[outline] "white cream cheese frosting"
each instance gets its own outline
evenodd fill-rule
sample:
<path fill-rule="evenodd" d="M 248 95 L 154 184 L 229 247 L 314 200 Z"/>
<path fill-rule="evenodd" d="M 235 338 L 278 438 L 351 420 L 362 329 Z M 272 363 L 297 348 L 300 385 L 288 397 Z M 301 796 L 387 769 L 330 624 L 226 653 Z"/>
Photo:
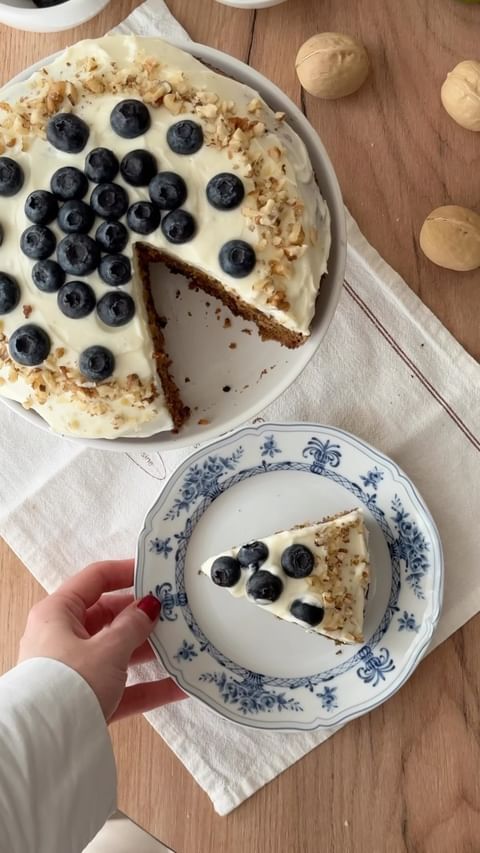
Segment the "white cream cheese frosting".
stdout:
<path fill-rule="evenodd" d="M 294 528 L 257 540 L 267 547 L 269 556 L 259 565 L 241 568 L 240 579 L 227 589 L 235 597 L 243 597 L 280 619 L 298 624 L 308 630 L 347 644 L 362 642 L 365 598 L 369 582 L 369 558 L 366 529 L 361 509 L 356 509 L 324 521 Z M 259 570 L 269 572 L 281 580 L 282 586 L 281 592 L 274 602 L 260 604 L 249 595 L 248 584 L 251 577 Z M 307 576 L 298 578 L 289 576 L 282 567 L 282 555 L 292 545 L 304 545 L 313 555 L 313 568 Z M 291 610 L 293 603 L 298 601 L 324 612 L 318 625 L 309 624 L 294 616 Z M 212 568 L 217 558 L 228 557 L 236 559 L 242 546 L 234 547 L 206 560 L 201 567 L 201 571 L 212 579 Z"/>
<path fill-rule="evenodd" d="M 254 90 L 210 70 L 188 54 L 160 40 L 127 36 L 113 36 L 77 43 L 25 83 L 8 87 L 0 95 L 0 152 L 15 159 L 25 172 L 22 189 L 11 198 L 0 197 L 0 221 L 5 235 L 0 250 L 0 270 L 14 276 L 21 289 L 20 303 L 14 310 L 0 317 L 3 346 L 0 342 L 0 393 L 38 411 L 56 431 L 77 436 L 114 438 L 120 435 L 134 435 L 138 428 L 154 419 L 159 431 L 173 427 L 157 371 L 138 277 L 120 289 L 134 296 L 136 315 L 126 325 L 112 329 L 102 324 L 95 311 L 82 319 L 68 319 L 58 309 L 56 294 L 39 292 L 31 280 L 33 261 L 20 252 L 20 234 L 31 224 L 23 213 L 26 198 L 32 190 L 49 189 L 51 174 L 66 164 L 83 170 L 87 151 L 99 146 L 113 150 L 119 160 L 132 149 L 147 149 L 157 157 L 159 171 L 175 171 L 186 181 L 188 196 L 182 207 L 193 215 L 197 229 L 193 240 L 176 246 L 168 242 L 159 228 L 144 238 L 130 231 L 124 254 L 132 257 L 134 244 L 138 239 L 192 266 L 287 329 L 307 338 L 320 282 L 325 271 L 330 245 L 329 213 L 317 187 L 305 146 L 280 114 L 275 115 Z M 46 329 L 52 344 L 50 356 L 39 371 L 14 366 L 8 358 L 6 346 L 12 332 L 27 321 Z M 87 123 L 90 133 L 86 147 L 78 154 L 62 153 L 45 140 L 45 126 L 50 115 L 71 110 Z M 151 114 L 151 126 L 146 134 L 129 140 L 116 135 L 110 124 L 110 112 L 124 97 L 144 100 Z M 233 172 L 242 179 L 246 191 L 243 205 L 229 212 L 216 210 L 207 200 L 205 189 L 210 178 L 221 172 Z M 93 345 L 107 346 L 115 356 L 115 370 L 109 384 L 95 388 L 78 374 L 79 353 Z M 221 246 L 230 239 L 242 239 L 254 246 L 258 263 L 249 275 L 238 280 L 221 271 L 218 258 Z M 174 153 L 165 141 L 168 128 L 180 119 L 191 119 L 202 125 L 205 143 L 197 153 L 187 156 Z M 132 187 L 119 174 L 114 180 L 126 189 L 130 203 L 149 199 L 148 187 Z M 97 300 L 109 290 L 96 271 L 82 279 L 93 287 Z M 49 226 L 59 241 L 64 236 L 56 222 Z M 93 236 L 101 221 L 98 217 L 89 233 Z M 93 187 L 92 183 L 84 200 L 88 202 Z"/>

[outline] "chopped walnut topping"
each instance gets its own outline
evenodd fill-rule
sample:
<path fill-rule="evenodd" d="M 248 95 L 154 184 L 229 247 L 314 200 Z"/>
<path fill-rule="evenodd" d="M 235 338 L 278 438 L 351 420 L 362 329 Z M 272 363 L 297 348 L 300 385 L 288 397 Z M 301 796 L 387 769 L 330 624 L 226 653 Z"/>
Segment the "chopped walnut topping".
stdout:
<path fill-rule="evenodd" d="M 67 81 L 65 85 L 65 92 L 66 96 L 72 105 L 77 105 L 79 97 L 77 89 L 75 85 L 71 81 Z"/>
<path fill-rule="evenodd" d="M 144 67 L 146 71 L 149 78 L 154 75 L 154 74 L 160 65 L 159 61 L 156 57 L 148 56 L 144 61 Z"/>
<path fill-rule="evenodd" d="M 288 276 L 288 270 L 285 264 L 275 260 L 269 261 L 269 266 L 272 276 L 277 276 L 285 278 Z"/>
<path fill-rule="evenodd" d="M 215 119 L 218 114 L 218 108 L 215 104 L 211 103 L 206 103 L 208 104 L 198 106 L 196 109 L 196 112 L 199 117 L 207 119 Z"/>
<path fill-rule="evenodd" d="M 262 105 L 261 101 L 257 98 L 255 98 L 251 100 L 247 106 L 247 111 L 250 113 L 254 113 L 262 109 Z"/>
<path fill-rule="evenodd" d="M 93 71 L 97 69 L 98 68 L 98 64 L 95 58 L 91 57 L 90 57 L 85 60 L 84 66 L 86 71 Z"/>
<path fill-rule="evenodd" d="M 182 110 L 182 101 L 176 94 L 172 92 L 165 95 L 163 99 L 163 103 L 170 113 L 174 115 L 178 115 Z"/>
<path fill-rule="evenodd" d="M 267 298 L 266 302 L 270 305 L 279 310 L 284 311 L 288 311 L 290 307 L 290 304 L 286 298 L 285 290 L 278 290 L 271 296 Z"/>
<path fill-rule="evenodd" d="M 267 152 L 272 159 L 278 161 L 280 160 L 282 156 L 282 152 L 280 148 L 277 146 L 273 146 L 267 150 Z"/>
<path fill-rule="evenodd" d="M 32 312 L 33 309 L 31 305 L 23 305 L 22 308 L 23 314 L 26 319 L 28 319 L 28 318 Z"/>
<path fill-rule="evenodd" d="M 296 247 L 285 247 L 283 250 L 285 256 L 289 261 L 293 261 L 302 256 L 305 252 L 307 248 L 306 246 L 300 246 Z"/>
<path fill-rule="evenodd" d="M 295 222 L 289 233 L 288 238 L 288 243 L 297 246 L 302 246 L 305 242 L 305 235 L 303 227 L 301 223 Z"/>
<path fill-rule="evenodd" d="M 55 81 L 50 84 L 46 97 L 46 109 L 49 115 L 51 115 L 57 112 L 64 99 L 66 91 L 66 83 L 63 81 Z"/>
<path fill-rule="evenodd" d="M 161 81 L 155 88 L 145 93 L 144 98 L 145 103 L 158 107 L 163 103 L 165 96 L 169 95 L 172 91 L 172 85 L 167 81 Z"/>
<path fill-rule="evenodd" d="M 84 85 L 89 91 L 96 94 L 102 94 L 105 90 L 105 85 L 101 78 L 97 76 L 93 76 L 84 81 Z"/>

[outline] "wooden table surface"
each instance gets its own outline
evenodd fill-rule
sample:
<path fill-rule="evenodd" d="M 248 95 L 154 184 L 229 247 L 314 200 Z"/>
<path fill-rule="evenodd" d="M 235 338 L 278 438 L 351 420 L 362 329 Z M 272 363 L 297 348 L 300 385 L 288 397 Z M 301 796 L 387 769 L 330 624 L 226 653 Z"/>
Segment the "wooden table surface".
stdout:
<path fill-rule="evenodd" d="M 419 252 L 417 236 L 424 217 L 436 206 L 452 202 L 480 209 L 480 134 L 469 133 L 453 123 L 440 107 L 439 89 L 447 71 L 463 58 L 479 58 L 480 8 L 448 0 L 297 0 L 263 11 L 238 11 L 209 0 L 167 0 L 172 11 L 195 40 L 213 45 L 246 61 L 272 79 L 303 107 L 324 141 L 338 175 L 346 203 L 366 236 L 474 357 L 479 357 L 480 272 L 458 274 L 434 268 Z M 479 672 L 480 620 L 478 616 L 426 659 L 398 695 L 368 716 L 353 722 L 225 818 L 217 817 L 208 798 L 144 719 L 129 720 L 111 727 L 119 771 L 119 806 L 133 818 L 180 853 L 388 853 L 478 853 L 480 849 L 480 803 Z M 359 37 L 368 48 L 374 69 L 368 82 L 356 96 L 336 102 L 323 102 L 302 96 L 293 68 L 298 46 L 312 34 L 326 30 L 347 32 Z M 2 83 L 39 58 L 81 38 L 101 35 L 139 5 L 138 0 L 114 0 L 96 19 L 75 30 L 49 35 L 17 32 L 1 26 Z M 29 607 L 44 594 L 6 544 L 1 546 L 3 592 L 0 601 L 0 672 L 14 665 L 18 641 Z"/>

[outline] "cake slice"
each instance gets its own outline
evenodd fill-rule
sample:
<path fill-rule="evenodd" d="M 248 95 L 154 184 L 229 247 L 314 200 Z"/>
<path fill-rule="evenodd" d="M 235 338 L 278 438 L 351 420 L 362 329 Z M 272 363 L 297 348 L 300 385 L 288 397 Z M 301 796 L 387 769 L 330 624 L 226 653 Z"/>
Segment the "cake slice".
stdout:
<path fill-rule="evenodd" d="M 300 525 L 239 547 L 234 547 L 208 559 L 202 564 L 201 569 L 216 585 L 227 588 L 234 597 L 243 597 L 281 619 L 298 624 L 310 631 L 324 635 L 339 642 L 351 644 L 363 642 L 363 625 L 365 597 L 369 582 L 369 569 L 368 536 L 361 509 L 355 509 L 313 524 Z"/>

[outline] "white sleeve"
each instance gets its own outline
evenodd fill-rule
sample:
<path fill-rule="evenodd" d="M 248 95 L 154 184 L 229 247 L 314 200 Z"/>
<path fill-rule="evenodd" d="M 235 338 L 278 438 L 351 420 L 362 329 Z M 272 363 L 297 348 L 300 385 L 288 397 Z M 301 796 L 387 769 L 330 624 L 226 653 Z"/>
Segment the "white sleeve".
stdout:
<path fill-rule="evenodd" d="M 39 658 L 25 661 L 0 678 L 0 850 L 10 853 L 79 853 L 99 830 L 114 809 L 116 801 L 116 771 L 110 738 L 98 700 L 87 682 L 72 669 L 53 659 Z"/>

